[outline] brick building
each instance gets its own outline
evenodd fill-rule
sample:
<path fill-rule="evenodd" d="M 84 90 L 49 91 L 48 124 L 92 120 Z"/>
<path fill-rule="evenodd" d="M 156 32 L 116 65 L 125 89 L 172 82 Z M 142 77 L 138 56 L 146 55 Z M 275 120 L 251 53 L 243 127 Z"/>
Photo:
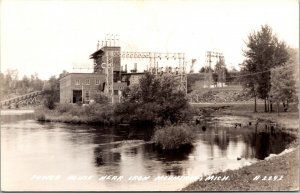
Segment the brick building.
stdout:
<path fill-rule="evenodd" d="M 94 60 L 94 73 L 71 73 L 60 79 L 60 103 L 77 103 L 79 102 L 88 103 L 97 92 L 104 92 L 106 84 L 106 75 L 104 69 L 102 65 L 106 60 L 105 52 L 110 51 L 120 52 L 122 48 L 118 47 L 109 47 L 105 46 L 95 52 L 89 58 Z M 115 102 L 120 102 L 123 89 L 131 84 L 138 83 L 138 79 L 145 73 L 127 73 L 126 71 L 122 71 L 121 60 L 120 56 L 116 55 L 118 56 L 113 56 L 113 97 Z M 133 72 L 137 72 L 134 68 Z"/>
<path fill-rule="evenodd" d="M 103 74 L 87 73 L 71 73 L 60 79 L 60 103 L 69 103 L 86 102 L 90 100 L 92 95 L 93 96 L 97 92 L 102 92 L 105 85 L 105 75 Z"/>

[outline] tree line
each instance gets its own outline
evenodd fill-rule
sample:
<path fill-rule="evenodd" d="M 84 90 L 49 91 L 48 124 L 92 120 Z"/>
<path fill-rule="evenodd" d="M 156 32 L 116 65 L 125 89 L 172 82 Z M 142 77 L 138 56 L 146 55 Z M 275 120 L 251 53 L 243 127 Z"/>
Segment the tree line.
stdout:
<path fill-rule="evenodd" d="M 59 79 L 68 74 L 68 72 L 64 70 L 60 73 L 58 77 L 54 75 L 47 80 L 43 80 L 39 78 L 37 72 L 29 76 L 24 75 L 22 79 L 19 79 L 18 70 L 13 70 L 9 69 L 4 73 L 0 73 L 0 92 L 1 100 L 3 100 L 11 98 L 32 92 L 37 91 L 44 91 L 44 95 L 43 102 L 46 107 L 53 109 L 55 103 L 59 102 Z"/>
<path fill-rule="evenodd" d="M 26 76 L 26 75 L 21 79 L 18 78 L 18 71 L 16 70 L 7 70 L 5 74 L 4 73 L 0 73 L 0 81 L 1 91 L 0 96 L 1 94 L 2 99 L 5 99 L 16 96 L 21 95 L 35 91 L 39 91 L 43 89 L 45 82 L 39 78 L 37 73 L 34 74 L 30 76 Z"/>

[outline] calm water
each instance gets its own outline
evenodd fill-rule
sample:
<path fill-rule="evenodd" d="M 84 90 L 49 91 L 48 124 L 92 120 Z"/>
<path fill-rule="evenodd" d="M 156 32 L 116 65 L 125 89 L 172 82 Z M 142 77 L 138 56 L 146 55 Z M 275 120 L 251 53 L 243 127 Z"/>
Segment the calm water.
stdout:
<path fill-rule="evenodd" d="M 178 190 L 192 182 L 188 180 L 176 181 L 156 181 L 155 177 L 172 175 L 187 176 L 200 176 L 228 169 L 235 169 L 254 162 L 259 159 L 263 159 L 271 153 L 279 153 L 284 150 L 286 144 L 292 140 L 291 136 L 281 133 L 274 133 L 262 132 L 255 128 L 255 124 L 245 126 L 250 120 L 248 118 L 227 116 L 210 118 L 205 121 L 206 129 L 199 128 L 195 134 L 197 139 L 193 148 L 186 149 L 171 153 L 165 153 L 159 150 L 149 143 L 153 130 L 149 128 L 117 127 L 112 128 L 82 125 L 70 125 L 59 123 L 40 123 L 35 121 L 32 113 L 28 112 L 17 111 L 17 113 L 13 112 L 1 113 L 1 180 L 3 190 L 78 190 L 95 190 L 99 191 L 108 190 Z M 123 180 L 98 180 L 105 175 L 123 176 Z M 131 176 L 149 176 L 149 180 L 127 180 Z M 235 128 L 234 123 L 242 123 L 244 128 Z M 37 178 L 42 176 L 48 177 L 46 181 Z M 79 177 L 75 180 L 70 178 L 75 176 Z M 237 161 L 237 157 L 243 158 Z"/>

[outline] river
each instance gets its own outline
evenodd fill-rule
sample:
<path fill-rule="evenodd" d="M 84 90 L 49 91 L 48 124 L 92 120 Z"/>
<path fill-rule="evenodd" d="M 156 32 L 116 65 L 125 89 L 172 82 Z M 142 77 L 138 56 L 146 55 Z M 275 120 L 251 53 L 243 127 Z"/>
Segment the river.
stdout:
<path fill-rule="evenodd" d="M 250 118 L 231 116 L 210 117 L 203 120 L 206 130 L 200 126 L 195 133 L 196 140 L 192 148 L 187 148 L 170 153 L 162 152 L 149 142 L 153 132 L 153 128 L 124 126 L 112 127 L 81 125 L 71 125 L 60 123 L 42 123 L 35 121 L 32 111 L 1 111 L 1 176 L 2 190 L 9 191 L 50 191 L 63 190 L 68 191 L 143 190 L 179 190 L 193 181 L 189 178 L 173 180 L 163 180 L 160 176 L 182 176 L 197 177 L 210 174 L 229 169 L 236 169 L 263 159 L 271 153 L 280 153 L 293 138 L 289 135 L 278 132 L 258 132 L 255 128 L 255 124 L 249 125 Z M 242 123 L 242 127 L 235 127 L 235 123 Z"/>

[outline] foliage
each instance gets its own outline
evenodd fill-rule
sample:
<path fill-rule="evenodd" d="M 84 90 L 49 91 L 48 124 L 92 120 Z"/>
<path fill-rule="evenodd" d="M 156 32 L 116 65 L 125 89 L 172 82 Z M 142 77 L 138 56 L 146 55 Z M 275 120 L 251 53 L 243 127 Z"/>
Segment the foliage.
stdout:
<path fill-rule="evenodd" d="M 207 72 L 211 71 L 209 72 L 214 72 L 214 70 L 210 67 L 202 67 L 199 72 L 202 73 Z"/>
<path fill-rule="evenodd" d="M 272 99 L 276 100 L 277 101 L 285 101 L 294 98 L 295 92 L 296 83 L 292 75 L 291 77 L 292 71 L 292 70 L 287 67 L 281 68 L 283 67 L 277 67 L 276 69 L 275 67 L 271 74 L 271 86 L 272 84 L 271 91 Z"/>
<path fill-rule="evenodd" d="M 270 88 L 271 90 L 270 75 L 271 77 L 270 69 L 284 64 L 288 61 L 289 56 L 285 42 L 278 40 L 277 36 L 273 34 L 272 29 L 267 25 L 262 26 L 260 31 L 254 32 L 248 36 L 248 40 L 246 44 L 247 48 L 244 52 L 246 59 L 243 63 L 242 70 L 241 68 L 242 75 L 244 74 L 241 79 L 243 83 L 244 87 L 248 88 L 251 93 L 255 96 L 257 96 L 262 99 L 267 100 L 269 96 Z"/>
<path fill-rule="evenodd" d="M 59 102 L 59 78 L 58 80 L 55 76 L 51 76 L 46 85 L 45 84 L 44 93 L 44 100 L 43 102 L 44 106 L 48 108 L 49 109 L 54 109 L 55 107 L 55 103 Z"/>
<path fill-rule="evenodd" d="M 196 74 L 187 74 L 187 93 L 193 92 L 192 91 L 196 88 L 194 88 L 197 81 L 204 81 L 205 77 L 204 79 L 204 73 L 200 73 Z"/>
<path fill-rule="evenodd" d="M 299 66 L 299 62 L 297 58 L 298 54 L 297 50 L 294 50 L 290 49 L 289 51 L 291 56 L 292 56 L 290 60 L 284 65 L 280 67 L 274 68 L 271 72 L 271 90 L 270 92 L 273 100 L 274 100 L 278 103 L 287 101 L 294 100 L 297 98 L 297 89 L 296 91 L 297 83 L 296 78 L 298 78 L 296 72 L 297 74 L 297 67 Z"/>
<path fill-rule="evenodd" d="M 115 115 L 118 120 L 125 120 L 129 122 L 137 122 L 141 123 L 143 122 L 159 124 L 164 124 L 165 122 L 169 122 L 174 123 L 186 120 L 188 112 L 189 106 L 184 92 L 179 90 L 178 81 L 174 79 L 174 77 L 169 76 L 165 76 L 157 77 L 151 74 L 147 73 L 140 80 L 139 85 L 134 85 L 126 89 L 123 94 L 124 102 L 118 105 L 115 110 Z"/>
<path fill-rule="evenodd" d="M 78 124 L 76 123 L 93 124 L 114 124 L 113 113 L 113 108 L 111 104 L 105 104 L 107 105 L 100 104 L 94 103 L 96 104 L 86 105 L 81 105 L 66 103 L 64 104 L 57 104 L 54 109 L 50 110 L 48 108 L 37 110 L 35 112 L 36 119 L 39 121 L 49 121 L 60 122 L 71 123 Z"/>
<path fill-rule="evenodd" d="M 0 95 L 4 98 L 8 98 L 13 97 L 17 95 L 22 95 L 30 92 L 43 90 L 42 89 L 44 84 L 44 81 L 40 79 L 39 78 L 37 73 L 34 74 L 29 77 L 25 76 L 21 79 L 19 81 L 18 76 L 18 71 L 16 70 L 7 70 L 5 74 L 1 73 L 0 74 L 0 86 L 1 90 Z"/>
<path fill-rule="evenodd" d="M 104 92 L 97 92 L 91 95 L 91 99 L 93 99 L 96 103 L 101 104 L 107 104 L 109 102 L 109 98 L 104 94 L 102 93 Z"/>
<path fill-rule="evenodd" d="M 192 145 L 193 139 L 194 141 L 194 136 L 195 136 L 193 131 L 188 125 L 184 124 L 180 125 L 171 125 L 159 128 L 156 130 L 152 139 L 154 143 L 164 149 L 168 150 L 177 149 L 184 145 Z"/>
<path fill-rule="evenodd" d="M 226 67 L 224 59 L 220 59 L 216 64 L 215 68 L 215 72 L 217 75 L 217 80 L 214 82 L 220 82 L 225 83 L 226 79 L 225 80 L 227 68 Z"/>

